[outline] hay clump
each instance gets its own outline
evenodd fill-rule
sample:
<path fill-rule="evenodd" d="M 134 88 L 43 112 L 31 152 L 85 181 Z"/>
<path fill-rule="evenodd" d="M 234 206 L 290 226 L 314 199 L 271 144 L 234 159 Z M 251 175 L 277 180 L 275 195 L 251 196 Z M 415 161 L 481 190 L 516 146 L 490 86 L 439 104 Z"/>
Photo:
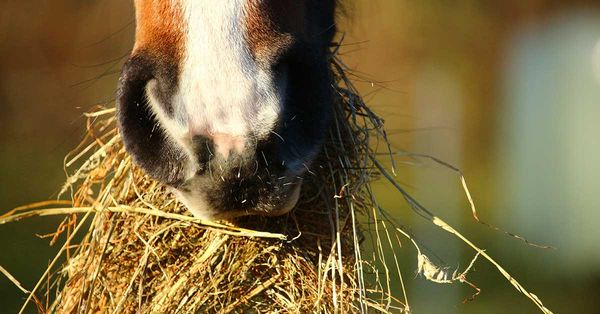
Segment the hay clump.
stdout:
<path fill-rule="evenodd" d="M 471 286 L 475 292 L 466 302 L 476 297 L 482 291 L 466 277 L 478 259 L 488 261 L 521 294 L 528 298 L 542 313 L 552 313 L 535 294 L 529 291 L 489 254 L 406 192 L 378 159 L 378 150 L 384 148 L 391 157 L 397 152 L 392 152 L 381 121 L 363 102 L 344 73 L 345 67 L 334 57 L 331 61 L 338 98 L 334 108 L 335 118 L 322 152 L 306 176 L 300 201 L 293 213 L 277 218 L 248 217 L 229 224 L 203 221 L 191 217 L 167 189 L 146 176 L 134 165 L 122 146 L 115 124 L 114 109 L 101 107 L 88 114 L 86 139 L 65 160 L 65 171 L 79 165 L 69 177 L 62 191 L 71 193 L 71 200 L 47 201 L 17 208 L 0 217 L 0 225 L 33 216 L 67 215 L 53 236 L 52 244 L 66 237 L 58 253 L 33 289 L 29 291 L 1 266 L 0 272 L 28 295 L 20 314 L 33 302 L 40 313 L 227 313 L 231 312 L 300 313 L 310 312 L 323 313 L 354 312 L 369 313 L 410 312 L 406 291 L 395 249 L 400 243 L 399 234 L 410 240 L 416 251 L 418 273 L 429 281 L 441 284 L 463 283 Z M 476 253 L 468 267 L 461 271 L 433 263 L 405 227 L 395 223 L 379 205 L 371 192 L 370 182 L 379 175 L 396 189 L 413 211 L 436 227 L 459 239 Z M 457 173 L 475 221 L 535 247 L 547 248 L 481 221 L 463 175 L 459 169 L 431 156 L 405 153 L 405 155 L 431 160 Z M 362 229 L 372 235 L 373 254 L 370 260 L 362 259 Z M 393 271 L 397 274 L 402 291 L 392 291 L 390 282 Z M 370 230 L 358 223 L 357 215 L 367 216 Z M 390 158 L 393 174 L 395 158 Z"/>
<path fill-rule="evenodd" d="M 203 221 L 193 218 L 165 187 L 152 180 L 134 165 L 122 145 L 115 125 L 114 108 L 100 108 L 88 114 L 87 135 L 84 141 L 65 161 L 66 168 L 81 164 L 71 175 L 62 191 L 71 193 L 72 207 L 51 209 L 67 215 L 55 236 L 55 240 L 65 233 L 67 240 L 36 288 L 45 295 L 46 305 L 34 297 L 40 312 L 77 313 L 217 313 L 240 312 L 290 313 L 387 312 L 403 308 L 403 304 L 392 297 L 391 292 L 376 283 L 369 287 L 365 282 L 365 273 L 371 268 L 370 263 L 363 261 L 360 252 L 361 232 L 356 217 L 360 212 L 368 212 L 372 204 L 369 184 L 376 174 L 372 162 L 371 135 L 381 135 L 382 121 L 366 107 L 344 74 L 340 62 L 332 58 L 337 97 L 334 122 L 322 153 L 309 170 L 298 205 L 290 215 L 274 218 L 248 217 L 229 224 Z M 59 266 L 60 258 L 67 259 Z"/>

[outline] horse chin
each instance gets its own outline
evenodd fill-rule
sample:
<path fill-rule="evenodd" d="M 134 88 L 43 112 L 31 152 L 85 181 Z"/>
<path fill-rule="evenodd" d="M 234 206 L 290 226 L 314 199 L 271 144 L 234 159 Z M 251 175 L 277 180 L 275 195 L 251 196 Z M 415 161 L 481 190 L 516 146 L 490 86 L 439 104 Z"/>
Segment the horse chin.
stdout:
<path fill-rule="evenodd" d="M 247 209 L 228 209 L 225 211 L 219 211 L 212 208 L 206 200 L 198 193 L 194 193 L 190 191 L 184 191 L 174 188 L 171 189 L 177 198 L 192 214 L 196 218 L 207 221 L 230 220 L 246 216 L 260 216 L 273 217 L 285 215 L 291 211 L 296 205 L 299 199 L 300 195 L 302 180 L 300 180 L 288 192 L 286 197 L 278 204 L 265 205 L 261 204 L 255 208 Z"/>

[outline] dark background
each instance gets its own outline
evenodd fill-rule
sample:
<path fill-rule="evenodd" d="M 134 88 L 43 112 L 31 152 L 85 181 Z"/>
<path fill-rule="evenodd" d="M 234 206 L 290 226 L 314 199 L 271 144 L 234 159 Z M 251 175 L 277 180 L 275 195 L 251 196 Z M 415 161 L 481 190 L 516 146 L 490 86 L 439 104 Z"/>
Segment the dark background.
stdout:
<path fill-rule="evenodd" d="M 346 16 L 340 22 L 340 29 L 345 31 L 343 59 L 356 73 L 358 86 L 373 108 L 383 116 L 395 147 L 409 151 L 430 154 L 460 167 L 465 173 L 482 218 L 531 240 L 555 246 L 556 250 L 537 249 L 474 223 L 455 173 L 422 159 L 398 163 L 398 180 L 428 207 L 469 236 L 499 260 L 517 278 L 557 313 L 597 313 L 600 309 L 600 224 L 600 122 L 600 3 L 593 1 L 506 0 L 502 1 L 362 0 L 348 2 Z M 0 214 L 22 204 L 54 198 L 65 179 L 61 160 L 75 146 L 85 130 L 82 114 L 95 105 L 111 103 L 120 64 L 132 46 L 134 26 L 132 2 L 119 0 L 37 0 L 0 0 Z M 490 266 L 480 261 L 470 279 L 483 290 L 474 302 L 464 305 L 460 302 L 473 293 L 468 287 L 431 284 L 414 275 L 417 260 L 409 242 L 405 241 L 398 252 L 403 272 L 408 281 L 409 301 L 414 313 L 536 313 L 536 308 L 520 295 Z M 39 218 L 0 226 L 0 264 L 31 289 L 58 248 L 37 236 L 54 231 L 59 218 Z M 414 214 L 388 185 L 377 183 L 376 193 L 383 206 L 418 235 L 421 242 L 453 268 L 466 265 L 474 253 Z M 16 313 L 25 296 L 6 279 L 0 275 L 0 313 Z"/>

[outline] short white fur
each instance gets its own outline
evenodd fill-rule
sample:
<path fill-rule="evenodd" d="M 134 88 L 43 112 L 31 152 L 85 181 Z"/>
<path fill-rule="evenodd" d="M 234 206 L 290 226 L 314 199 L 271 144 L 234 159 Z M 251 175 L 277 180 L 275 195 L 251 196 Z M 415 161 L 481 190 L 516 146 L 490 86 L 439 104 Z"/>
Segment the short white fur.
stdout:
<path fill-rule="evenodd" d="M 277 84 L 270 70 L 261 68 L 253 58 L 247 43 L 245 25 L 247 0 L 221 0 L 217 2 L 206 0 L 183 0 L 182 5 L 185 29 L 185 37 L 184 58 L 179 79 L 179 88 L 173 99 L 174 119 L 169 119 L 163 114 L 157 114 L 159 120 L 174 139 L 184 146 L 189 146 L 190 135 L 212 136 L 216 134 L 225 134 L 229 136 L 242 138 L 266 136 L 272 130 L 281 110 L 282 96 L 286 84 Z"/>

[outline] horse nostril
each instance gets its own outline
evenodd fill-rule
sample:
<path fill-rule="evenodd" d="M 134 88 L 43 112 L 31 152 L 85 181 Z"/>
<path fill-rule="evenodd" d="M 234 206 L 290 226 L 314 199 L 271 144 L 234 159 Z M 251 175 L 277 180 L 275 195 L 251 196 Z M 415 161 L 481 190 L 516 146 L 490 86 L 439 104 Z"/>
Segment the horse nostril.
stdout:
<path fill-rule="evenodd" d="M 164 132 L 160 132 L 160 126 L 155 117 L 155 113 L 146 92 L 146 87 L 154 78 L 154 62 L 143 54 L 136 54 L 129 58 L 123 67 L 116 96 L 117 122 L 122 141 L 126 149 L 137 165 L 153 178 L 169 185 L 177 185 L 185 179 L 187 166 L 189 160 L 187 154 L 182 148 L 171 141 Z"/>
<path fill-rule="evenodd" d="M 212 150 L 211 146 L 212 144 L 210 139 L 204 136 L 197 135 L 192 137 L 191 138 L 191 144 L 194 151 L 199 152 L 205 150 Z"/>

